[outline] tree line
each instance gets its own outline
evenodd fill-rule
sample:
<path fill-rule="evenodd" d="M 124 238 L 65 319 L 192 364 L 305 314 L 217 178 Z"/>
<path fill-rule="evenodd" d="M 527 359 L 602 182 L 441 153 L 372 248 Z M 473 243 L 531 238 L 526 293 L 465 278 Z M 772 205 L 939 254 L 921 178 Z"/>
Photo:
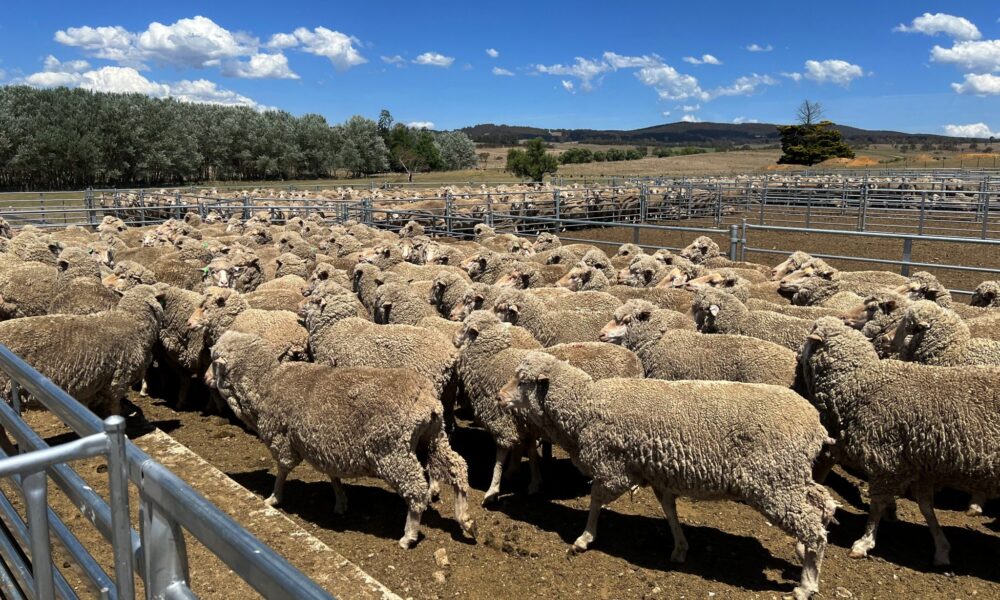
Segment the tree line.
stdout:
<path fill-rule="evenodd" d="M 175 185 L 206 181 L 250 181 L 328 178 L 340 175 L 360 177 L 388 171 L 405 172 L 474 168 L 478 161 L 472 141 L 462 132 L 431 132 L 393 123 L 387 110 L 378 122 L 358 115 L 333 126 L 321 115 L 307 114 L 297 117 L 288 112 L 181 102 L 173 99 L 155 99 L 139 94 L 115 94 L 63 88 L 41 90 L 24 86 L 0 86 L 0 188 L 28 190 Z"/>

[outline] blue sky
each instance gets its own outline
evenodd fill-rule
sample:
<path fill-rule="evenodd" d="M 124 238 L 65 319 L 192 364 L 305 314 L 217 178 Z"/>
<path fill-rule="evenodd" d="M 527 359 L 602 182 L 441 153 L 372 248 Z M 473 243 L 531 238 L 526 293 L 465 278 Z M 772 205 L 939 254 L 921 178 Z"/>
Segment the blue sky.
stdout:
<path fill-rule="evenodd" d="M 804 97 L 822 102 L 831 120 L 864 128 L 967 135 L 1000 133 L 1000 4 L 996 0 L 926 3 L 903 0 L 809 4 L 785 2 L 500 2 L 184 2 L 38 2 L 6 2 L 0 17 L 0 82 L 40 86 L 66 85 L 108 91 L 134 91 L 189 100 L 275 107 L 297 114 L 316 112 L 337 123 L 354 114 L 376 117 L 380 108 L 389 108 L 397 119 L 447 129 L 487 122 L 566 128 L 628 129 L 682 120 L 787 122 Z"/>

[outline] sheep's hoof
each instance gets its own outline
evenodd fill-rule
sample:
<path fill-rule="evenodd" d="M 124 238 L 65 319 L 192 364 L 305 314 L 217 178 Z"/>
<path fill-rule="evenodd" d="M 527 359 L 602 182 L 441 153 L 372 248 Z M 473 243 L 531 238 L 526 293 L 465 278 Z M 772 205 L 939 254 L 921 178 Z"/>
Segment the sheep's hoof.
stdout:
<path fill-rule="evenodd" d="M 414 546 L 417 540 L 408 536 L 405 536 L 399 540 L 398 544 L 403 550 L 408 550 Z"/>
<path fill-rule="evenodd" d="M 855 545 L 851 550 L 849 554 L 849 557 L 857 559 L 866 558 L 867 556 L 867 549 Z"/>
<path fill-rule="evenodd" d="M 983 510 L 981 506 L 973 503 L 974 504 L 970 504 L 966 512 L 966 515 L 971 517 L 982 516 Z"/>
<path fill-rule="evenodd" d="M 494 504 L 498 501 L 499 497 L 499 492 L 488 492 L 484 497 L 482 502 L 482 506 L 486 506 Z"/>
<path fill-rule="evenodd" d="M 528 486 L 527 493 L 530 495 L 534 495 L 540 493 L 541 489 L 541 484 L 538 482 L 530 482 Z"/>
<path fill-rule="evenodd" d="M 344 503 L 335 503 L 333 510 L 334 515 L 344 515 L 347 511 L 347 506 L 346 502 Z"/>
<path fill-rule="evenodd" d="M 794 588 L 792 596 L 795 600 L 807 600 L 818 590 L 810 590 L 799 586 Z"/>
<path fill-rule="evenodd" d="M 937 568 L 946 567 L 950 566 L 950 556 L 946 553 L 942 555 L 935 554 L 933 562 L 933 566 Z"/>
<path fill-rule="evenodd" d="M 590 541 L 581 537 L 576 540 L 572 546 L 570 546 L 568 553 L 572 555 L 580 554 L 588 550 Z"/>
<path fill-rule="evenodd" d="M 272 494 L 271 496 L 264 500 L 264 504 L 270 507 L 276 507 L 280 502 L 276 496 Z"/>
<path fill-rule="evenodd" d="M 477 540 L 478 529 L 475 521 L 470 519 L 466 522 L 461 524 L 462 530 L 465 536 L 473 540 Z"/>
<path fill-rule="evenodd" d="M 672 562 L 680 564 L 685 562 L 686 558 L 687 548 L 677 548 L 672 551 L 670 559 Z"/>

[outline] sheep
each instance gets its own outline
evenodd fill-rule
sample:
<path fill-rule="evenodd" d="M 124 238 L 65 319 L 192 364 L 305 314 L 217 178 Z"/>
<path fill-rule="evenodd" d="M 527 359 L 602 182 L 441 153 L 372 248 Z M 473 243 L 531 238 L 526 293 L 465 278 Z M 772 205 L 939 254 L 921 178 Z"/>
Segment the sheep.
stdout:
<path fill-rule="evenodd" d="M 1000 311 L 993 311 L 983 316 L 968 320 L 967 324 L 971 337 L 990 339 L 1000 341 Z"/>
<path fill-rule="evenodd" d="M 361 252 L 360 257 L 360 261 L 372 264 L 382 270 L 387 270 L 391 267 L 404 262 L 404 260 L 398 243 L 387 243 L 379 244 Z"/>
<path fill-rule="evenodd" d="M 454 309 L 462 303 L 463 298 L 470 286 L 467 279 L 458 274 L 448 271 L 438 273 L 433 279 L 427 302 L 436 308 L 439 314 L 447 319 Z"/>
<path fill-rule="evenodd" d="M 505 288 L 496 295 L 493 304 L 493 309 L 503 321 L 524 327 L 545 347 L 561 343 L 596 340 L 601 329 L 610 317 L 614 308 L 601 311 L 584 311 L 551 309 L 541 300 L 524 290 Z"/>
<path fill-rule="evenodd" d="M 602 271 L 602 272 L 609 281 L 616 278 L 617 271 L 612 262 L 603 251 L 595 249 L 587 252 L 580 260 L 578 264 L 582 264 L 596 268 Z"/>
<path fill-rule="evenodd" d="M 85 277 L 76 277 L 58 288 L 46 311 L 47 314 L 69 314 L 82 315 L 91 314 L 113 309 L 117 304 L 120 296 L 102 284 L 100 279 Z"/>
<path fill-rule="evenodd" d="M 862 297 L 889 288 L 894 289 L 909 282 L 906 278 L 898 274 L 881 271 L 865 271 L 841 272 L 819 259 L 814 259 L 794 272 L 781 279 L 779 289 L 782 294 L 791 298 L 793 304 L 804 305 L 825 303 L 830 306 L 829 299 L 839 292 L 851 292 Z"/>
<path fill-rule="evenodd" d="M 430 316 L 436 316 L 436 309 L 426 301 L 426 293 L 419 296 L 405 284 L 399 283 L 387 283 L 378 287 L 375 293 L 373 318 L 376 323 L 385 324 L 404 324 L 413 325 L 422 318 Z"/>
<path fill-rule="evenodd" d="M 906 297 L 892 291 L 883 291 L 864 298 L 863 302 L 844 313 L 841 317 L 844 323 L 862 332 L 873 344 L 880 358 L 898 358 L 898 349 L 894 347 L 895 332 L 903 315 L 911 302 Z"/>
<path fill-rule="evenodd" d="M 970 301 L 970 305 L 974 307 L 995 308 L 1000 308 L 1000 280 L 994 280 L 992 281 L 984 281 L 977 286 Z"/>
<path fill-rule="evenodd" d="M 540 232 L 533 243 L 533 247 L 536 253 L 561 247 L 562 246 L 561 241 L 556 235 L 548 232 Z"/>
<path fill-rule="evenodd" d="M 647 377 L 669 380 L 719 380 L 752 383 L 764 383 L 790 388 L 795 384 L 796 370 L 796 354 L 791 350 L 768 341 L 736 335 L 705 335 L 694 331 L 694 323 L 690 318 L 677 312 L 656 308 L 653 304 L 640 300 L 631 300 L 616 310 L 613 319 L 606 324 L 600 335 L 601 341 L 620 344 L 639 355 Z"/>
<path fill-rule="evenodd" d="M 37 235 L 28 231 L 22 231 L 8 242 L 6 252 L 26 262 L 31 261 L 40 262 L 49 266 L 56 266 L 58 256 L 63 249 L 62 244 L 45 234 Z"/>
<path fill-rule="evenodd" d="M 575 266 L 561 278 L 556 283 L 557 286 L 566 288 L 574 292 L 585 291 L 601 291 L 607 289 L 611 284 L 604 272 L 599 269 L 581 262 Z"/>
<path fill-rule="evenodd" d="M 162 348 L 166 366 L 177 375 L 179 386 L 177 397 L 177 407 L 186 408 L 190 388 L 193 378 L 200 377 L 205 371 L 208 365 L 208 347 L 204 328 L 192 329 L 188 327 L 188 320 L 202 301 L 202 295 L 196 292 L 175 287 L 160 282 L 154 286 L 162 299 L 163 315 L 163 323 L 159 333 L 160 348 Z M 145 386 L 141 392 L 145 393 Z"/>
<path fill-rule="evenodd" d="M 748 300 L 750 292 L 750 282 L 737 274 L 733 269 L 719 269 L 697 278 L 691 279 L 684 284 L 684 289 L 693 292 L 706 287 L 720 290 L 731 294 L 745 304 Z"/>
<path fill-rule="evenodd" d="M 398 234 L 400 238 L 411 238 L 425 235 L 425 229 L 421 224 L 415 221 L 411 220 L 404 225 L 399 231 Z"/>
<path fill-rule="evenodd" d="M 296 312 L 300 303 L 303 299 L 303 294 L 292 289 L 277 288 L 259 289 L 244 295 L 245 300 L 250 308 L 265 310 L 283 310 L 292 312 Z"/>
<path fill-rule="evenodd" d="M 274 490 L 265 503 L 272 506 L 282 503 L 285 478 L 303 459 L 332 480 L 335 499 L 333 512 L 341 515 L 346 509 L 346 498 L 340 479 L 351 477 L 375 476 L 389 483 L 407 504 L 408 512 L 400 547 L 407 549 L 417 541 L 420 518 L 431 496 L 427 477 L 451 484 L 455 494 L 455 517 L 466 536 L 475 536 L 475 526 L 467 510 L 468 483 L 466 462 L 451 448 L 443 431 L 442 407 L 434 395 L 430 380 L 407 369 L 337 368 L 305 363 L 279 363 L 266 342 L 252 335 L 227 332 L 212 349 L 211 383 L 241 421 L 256 432 L 271 453 L 277 468 Z"/>
<path fill-rule="evenodd" d="M 670 270 L 666 265 L 652 256 L 644 255 L 636 255 L 627 267 L 621 270 L 618 275 L 618 280 L 621 284 L 633 287 L 654 287 L 669 274 Z"/>
<path fill-rule="evenodd" d="M 919 300 L 908 307 L 902 317 L 895 333 L 894 344 L 900 351 L 900 358 L 904 360 L 939 366 L 980 365 L 1000 366 L 1000 342 L 970 337 L 968 327 L 958 315 L 929 300 Z"/>
<path fill-rule="evenodd" d="M 748 308 L 755 311 L 769 311 L 796 317 L 808 319 L 814 319 L 824 316 L 840 316 L 844 311 L 840 309 L 821 306 L 800 306 L 785 304 L 779 304 L 753 297 L 749 297 L 745 302 Z"/>
<path fill-rule="evenodd" d="M 803 561 L 801 579 L 794 591 L 795 598 L 806 598 L 819 591 L 819 571 L 826 545 L 826 527 L 837 506 L 829 492 L 811 479 L 813 462 L 829 439 L 815 408 L 793 391 L 776 386 L 728 382 L 609 379 L 596 382 L 584 372 L 547 354 L 532 351 L 519 363 L 514 376 L 499 392 L 500 404 L 522 412 L 569 453 L 574 463 L 593 480 L 587 525 L 570 550 L 585 552 L 595 540 L 601 507 L 638 486 L 651 485 L 665 513 L 674 541 L 671 561 L 684 562 L 688 547 L 674 505 L 678 495 L 742 501 L 796 539 Z"/>
<path fill-rule="evenodd" d="M 517 263 L 508 267 L 502 276 L 495 281 L 494 285 L 501 287 L 513 287 L 519 289 L 546 287 L 552 286 L 562 277 L 566 274 L 567 270 L 563 265 L 545 265 L 541 267 L 530 263 Z"/>
<path fill-rule="evenodd" d="M 713 240 L 706 236 L 700 236 L 680 251 L 680 256 L 687 259 L 696 264 L 703 264 L 707 259 L 715 258 L 720 256 L 720 249 L 718 244 Z"/>
<path fill-rule="evenodd" d="M 85 406 L 102 416 L 121 413 L 121 403 L 131 386 L 141 381 L 151 361 L 153 346 L 157 341 L 164 314 L 158 300 L 158 292 L 150 286 L 140 286 L 126 292 L 114 309 L 89 315 L 54 315 L 19 318 L 0 323 L 0 342 Z"/>
<path fill-rule="evenodd" d="M 491 285 L 504 276 L 509 268 L 520 262 L 519 258 L 509 254 L 502 254 L 485 250 L 466 259 L 461 266 L 473 281 Z"/>
<path fill-rule="evenodd" d="M 0 270 L 0 320 L 13 319 L 24 317 L 38 316 L 46 314 L 54 296 L 58 293 L 60 280 L 58 271 L 55 267 L 35 261 L 30 261 L 17 264 L 7 269 Z"/>
<path fill-rule="evenodd" d="M 303 258 L 295 254 L 289 253 L 285 253 L 278 256 L 275 260 L 275 278 L 281 278 L 290 275 L 298 276 L 304 280 L 309 277 L 315 264 L 312 260 Z"/>
<path fill-rule="evenodd" d="M 925 271 L 920 271 L 912 274 L 906 284 L 898 287 L 895 291 L 900 294 L 906 295 L 910 300 L 931 300 L 943 308 L 954 311 L 964 318 L 974 318 L 985 314 L 982 308 L 971 306 L 954 301 L 950 292 L 934 275 Z"/>
<path fill-rule="evenodd" d="M 751 311 L 733 295 L 711 288 L 706 288 L 697 292 L 692 303 L 692 308 L 697 328 L 701 333 L 724 333 L 749 336 L 773 342 L 792 350 L 798 350 L 813 321 L 766 311 Z"/>
<path fill-rule="evenodd" d="M 265 275 L 261 265 L 261 257 L 256 251 L 243 247 L 235 247 L 230 250 L 229 254 L 215 258 L 204 270 L 206 277 L 211 280 L 211 285 L 233 289 L 240 292 L 249 292 L 254 290 L 265 281 Z"/>
<path fill-rule="evenodd" d="M 426 264 L 446 265 L 455 266 L 459 265 L 467 258 L 468 254 L 458 247 L 436 241 L 431 241 L 424 246 L 423 251 L 423 262 Z"/>
<path fill-rule="evenodd" d="M 103 284 L 108 287 L 120 293 L 139 285 L 154 285 L 158 283 L 155 274 L 150 270 L 136 262 L 130 261 L 122 261 L 115 265 L 113 272 L 103 279 Z"/>
<path fill-rule="evenodd" d="M 490 433 L 496 445 L 496 454 L 490 486 L 484 496 L 483 505 L 489 504 L 498 498 L 504 464 L 511 450 L 518 446 L 527 445 L 531 477 L 529 493 L 537 492 L 541 482 L 534 445 L 540 434 L 539 429 L 530 427 L 521 417 L 499 410 L 496 400 L 497 392 L 512 374 L 519 361 L 532 349 L 517 347 L 512 332 L 519 328 L 501 322 L 494 313 L 478 310 L 473 312 L 463 321 L 463 325 L 454 342 L 461 350 L 458 368 L 460 378 L 476 420 Z M 574 344 L 556 346 L 544 350 L 570 362 L 598 377 L 633 376 L 641 375 L 641 364 L 632 352 L 615 354 L 608 344 L 593 343 L 579 347 Z"/>
<path fill-rule="evenodd" d="M 870 510 L 864 534 L 852 546 L 851 557 L 865 557 L 875 546 L 875 533 L 884 510 L 909 488 L 913 493 L 935 541 L 934 565 L 949 564 L 949 545 L 934 515 L 933 492 L 944 485 L 986 498 L 1000 495 L 1000 387 L 1000 372 L 991 367 L 939 367 L 881 359 L 864 335 L 833 317 L 818 319 L 801 349 L 799 359 L 810 401 L 821 410 L 823 421 L 836 441 L 832 449 L 835 458 L 864 470 L 869 482 Z"/>
<path fill-rule="evenodd" d="M 209 287 L 205 291 L 202 299 L 188 319 L 188 327 L 195 332 L 204 328 L 206 344 L 213 346 L 223 333 L 230 330 L 257 335 L 266 341 L 274 350 L 275 356 L 281 360 L 301 360 L 307 355 L 308 333 L 299 323 L 296 313 L 281 310 L 277 311 L 263 310 L 250 308 L 247 302 L 240 293 L 228 288 Z"/>
<path fill-rule="evenodd" d="M 779 281 L 787 275 L 797 270 L 802 266 L 814 258 L 810 255 L 801 251 L 795 251 L 787 259 L 772 269 L 770 273 L 770 280 L 775 281 Z"/>

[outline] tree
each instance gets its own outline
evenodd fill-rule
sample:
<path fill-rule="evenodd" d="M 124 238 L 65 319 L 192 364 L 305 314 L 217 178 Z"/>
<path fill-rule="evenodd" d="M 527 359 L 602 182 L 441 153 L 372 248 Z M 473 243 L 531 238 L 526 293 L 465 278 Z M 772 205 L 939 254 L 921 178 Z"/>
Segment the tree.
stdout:
<path fill-rule="evenodd" d="M 833 122 L 821 120 L 818 124 L 777 126 L 781 136 L 782 156 L 778 159 L 778 164 L 787 164 L 812 165 L 833 157 L 854 158 L 854 152 L 842 139 L 840 132 L 835 129 Z"/>
<path fill-rule="evenodd" d="M 394 120 L 389 110 L 387 109 L 381 109 L 377 125 L 379 134 L 385 140 L 392 128 Z"/>
<path fill-rule="evenodd" d="M 797 110 L 797 119 L 800 125 L 812 125 L 819 122 L 825 113 L 822 106 L 819 102 L 813 102 L 807 99 L 801 103 Z"/>
<path fill-rule="evenodd" d="M 465 133 L 458 131 L 438 133 L 435 140 L 444 168 L 454 170 L 473 168 L 477 165 L 478 159 L 476 154 L 474 142 Z"/>
<path fill-rule="evenodd" d="M 378 126 L 376 122 L 360 116 L 353 116 L 342 127 L 343 145 L 338 155 L 338 164 L 349 172 L 353 178 L 385 171 L 389 168 L 388 159 L 388 151 L 382 138 L 378 133 Z"/>
<path fill-rule="evenodd" d="M 541 182 L 547 173 L 555 173 L 558 167 L 558 161 L 555 155 L 545 151 L 545 142 L 540 136 L 527 142 L 524 149 L 517 149 L 513 148 L 508 151 L 506 168 L 516 176 L 521 177 L 527 177 L 534 181 Z"/>

